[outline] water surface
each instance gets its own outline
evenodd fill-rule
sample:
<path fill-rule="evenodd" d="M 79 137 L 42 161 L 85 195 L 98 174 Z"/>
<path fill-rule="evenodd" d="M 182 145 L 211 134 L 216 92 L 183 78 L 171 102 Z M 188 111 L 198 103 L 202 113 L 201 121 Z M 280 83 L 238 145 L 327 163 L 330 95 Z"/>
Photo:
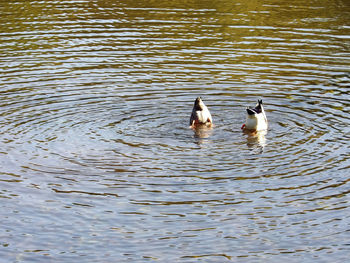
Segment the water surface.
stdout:
<path fill-rule="evenodd" d="M 1 231 L 0 256 L 6 262 L 264 262 L 342 262 L 350 256 L 349 232 L 350 228 L 349 178 L 350 132 L 350 4 L 346 1 L 226 1 L 65 1 L 1 1 L 0 8 L 0 162 Z M 259 98 L 263 99 L 270 125 L 267 134 L 251 135 L 242 133 L 240 129 L 245 119 L 245 107 L 254 105 Z M 188 126 L 194 100 L 200 95 L 214 116 L 214 129 L 193 131 Z"/>

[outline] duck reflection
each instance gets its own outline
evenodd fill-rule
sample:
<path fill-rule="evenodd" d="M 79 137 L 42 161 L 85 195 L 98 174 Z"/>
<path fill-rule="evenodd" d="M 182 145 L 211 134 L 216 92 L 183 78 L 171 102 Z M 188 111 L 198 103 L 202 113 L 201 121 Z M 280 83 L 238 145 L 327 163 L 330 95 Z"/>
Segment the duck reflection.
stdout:
<path fill-rule="evenodd" d="M 264 148 L 266 145 L 266 137 L 267 131 L 265 130 L 261 130 L 263 131 L 254 131 L 256 132 L 244 131 L 244 133 L 248 136 L 246 137 L 247 141 L 247 145 L 249 149 L 255 150 L 255 149 L 259 151 L 259 152 L 263 152 Z"/>
<path fill-rule="evenodd" d="M 213 133 L 213 126 L 208 126 L 204 124 L 205 125 L 196 125 L 195 127 L 191 127 L 194 132 L 194 137 L 196 138 L 205 139 L 210 137 Z"/>

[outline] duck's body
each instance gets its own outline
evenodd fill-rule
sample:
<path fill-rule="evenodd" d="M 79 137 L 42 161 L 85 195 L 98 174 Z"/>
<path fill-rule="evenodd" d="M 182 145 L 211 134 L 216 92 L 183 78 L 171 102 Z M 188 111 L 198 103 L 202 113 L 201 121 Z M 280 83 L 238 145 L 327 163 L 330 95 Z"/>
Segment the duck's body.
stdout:
<path fill-rule="evenodd" d="M 246 109 L 247 113 L 246 118 L 246 122 L 247 123 L 243 124 L 242 129 L 250 131 L 258 131 L 267 130 L 268 126 L 268 124 L 265 112 L 262 104 L 262 100 L 258 100 L 258 103 L 255 108 L 248 108 Z"/>
<path fill-rule="evenodd" d="M 208 109 L 200 97 L 197 97 L 195 101 L 194 105 L 190 119 L 190 125 L 191 127 L 195 127 L 198 125 L 202 125 L 211 126 L 213 122 L 212 119 L 212 117 Z"/>

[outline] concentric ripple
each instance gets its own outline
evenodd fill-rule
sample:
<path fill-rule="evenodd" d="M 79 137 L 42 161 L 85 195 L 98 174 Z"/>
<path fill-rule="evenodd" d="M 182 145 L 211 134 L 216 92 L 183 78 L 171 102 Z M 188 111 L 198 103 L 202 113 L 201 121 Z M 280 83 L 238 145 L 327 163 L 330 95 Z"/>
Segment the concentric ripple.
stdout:
<path fill-rule="evenodd" d="M 300 2 L 291 3 L 231 1 L 66 1 L 11 1 L 0 6 L 2 28 L 0 34 L 0 183 L 2 235 L 0 257 L 9 262 L 67 262 L 94 261 L 143 262 L 151 261 L 168 262 L 250 262 L 261 261 L 284 262 L 345 261 L 349 253 L 348 233 L 349 229 L 350 108 L 349 91 L 350 84 L 349 5 L 343 1 L 318 1 L 305 5 Z M 261 97 L 263 101 L 269 122 L 269 131 L 256 134 L 244 134 L 240 128 L 245 120 L 245 107 L 254 105 Z M 213 116 L 215 127 L 192 130 L 189 126 L 189 119 L 196 96 L 201 96 Z"/>

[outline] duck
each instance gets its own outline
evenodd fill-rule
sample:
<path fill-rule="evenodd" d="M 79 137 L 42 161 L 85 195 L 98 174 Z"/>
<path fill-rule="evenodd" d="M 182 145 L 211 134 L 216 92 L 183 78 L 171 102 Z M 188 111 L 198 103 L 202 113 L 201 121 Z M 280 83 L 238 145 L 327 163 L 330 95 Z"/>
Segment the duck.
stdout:
<path fill-rule="evenodd" d="M 255 132 L 267 130 L 268 126 L 268 123 L 264 109 L 262 99 L 259 99 L 257 104 L 254 108 L 250 107 L 246 107 L 246 120 L 245 124 L 243 124 L 241 128 L 242 130 Z"/>
<path fill-rule="evenodd" d="M 208 127 L 211 127 L 213 124 L 212 116 L 211 115 L 208 108 L 207 107 L 202 100 L 202 98 L 201 97 L 197 97 L 195 101 L 190 119 L 190 127 L 194 128 L 200 126 L 204 125 Z"/>

